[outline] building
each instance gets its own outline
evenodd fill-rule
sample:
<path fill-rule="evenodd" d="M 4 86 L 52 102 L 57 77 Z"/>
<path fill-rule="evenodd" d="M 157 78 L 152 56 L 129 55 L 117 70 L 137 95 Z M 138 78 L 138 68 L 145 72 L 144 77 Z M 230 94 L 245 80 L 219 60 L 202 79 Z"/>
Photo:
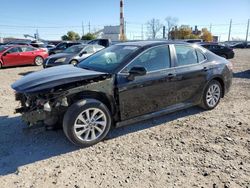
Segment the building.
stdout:
<path fill-rule="evenodd" d="M 104 26 L 104 29 L 102 31 L 102 38 L 111 39 L 112 41 L 116 41 L 120 40 L 120 26 Z"/>

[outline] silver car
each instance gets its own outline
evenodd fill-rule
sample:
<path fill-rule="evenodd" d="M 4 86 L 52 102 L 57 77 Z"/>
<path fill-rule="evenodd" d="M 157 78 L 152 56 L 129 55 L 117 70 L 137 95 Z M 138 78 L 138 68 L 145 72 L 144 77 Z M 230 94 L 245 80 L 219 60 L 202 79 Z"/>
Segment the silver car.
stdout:
<path fill-rule="evenodd" d="M 49 56 L 44 62 L 44 68 L 52 67 L 60 65 L 71 64 L 75 65 L 79 63 L 79 62 L 93 54 L 103 49 L 104 47 L 99 45 L 81 44 L 79 45 L 75 45 L 68 48 L 61 53 Z"/>

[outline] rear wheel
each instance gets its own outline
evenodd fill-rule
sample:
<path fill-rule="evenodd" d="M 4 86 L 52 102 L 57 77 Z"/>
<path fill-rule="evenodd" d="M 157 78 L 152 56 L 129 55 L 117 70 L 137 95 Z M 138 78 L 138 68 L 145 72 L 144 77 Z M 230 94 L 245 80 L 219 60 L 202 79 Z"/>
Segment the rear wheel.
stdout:
<path fill-rule="evenodd" d="M 95 144 L 104 139 L 108 133 L 111 127 L 111 117 L 110 113 L 108 109 L 104 104 L 99 101 L 92 99 L 86 99 L 88 100 L 81 101 L 74 104 L 69 108 L 64 117 L 63 122 L 63 129 L 65 134 L 70 141 L 76 145 L 82 147 L 87 147 Z"/>
<path fill-rule="evenodd" d="M 34 64 L 37 66 L 41 66 L 43 64 L 44 60 L 41 56 L 37 56 L 34 61 Z"/>
<path fill-rule="evenodd" d="M 215 80 L 211 80 L 213 81 L 209 82 L 208 86 L 207 86 L 203 95 L 201 106 L 203 108 L 207 110 L 209 110 L 213 109 L 219 104 L 222 94 L 222 88 L 221 84 L 217 81 Z"/>

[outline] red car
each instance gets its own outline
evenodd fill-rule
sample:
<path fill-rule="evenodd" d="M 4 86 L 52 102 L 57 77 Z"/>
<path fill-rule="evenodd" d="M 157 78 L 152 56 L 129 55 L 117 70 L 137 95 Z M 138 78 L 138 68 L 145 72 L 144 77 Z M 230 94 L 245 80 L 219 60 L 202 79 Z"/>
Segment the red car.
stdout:
<path fill-rule="evenodd" d="M 46 51 L 29 46 L 23 45 L 13 45 L 9 46 L 8 45 L 4 46 L 0 46 L 0 68 L 3 67 L 16 66 L 23 65 L 27 65 L 29 64 L 34 65 L 38 65 L 38 66 L 43 64 L 44 59 L 48 57 L 48 53 Z"/>

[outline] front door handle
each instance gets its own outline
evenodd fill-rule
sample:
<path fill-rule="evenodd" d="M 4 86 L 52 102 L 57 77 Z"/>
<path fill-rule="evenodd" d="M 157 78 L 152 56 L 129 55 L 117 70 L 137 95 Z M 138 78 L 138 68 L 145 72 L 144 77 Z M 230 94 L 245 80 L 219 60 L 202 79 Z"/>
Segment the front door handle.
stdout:
<path fill-rule="evenodd" d="M 204 67 L 203 70 L 206 72 L 209 70 L 208 67 Z"/>

